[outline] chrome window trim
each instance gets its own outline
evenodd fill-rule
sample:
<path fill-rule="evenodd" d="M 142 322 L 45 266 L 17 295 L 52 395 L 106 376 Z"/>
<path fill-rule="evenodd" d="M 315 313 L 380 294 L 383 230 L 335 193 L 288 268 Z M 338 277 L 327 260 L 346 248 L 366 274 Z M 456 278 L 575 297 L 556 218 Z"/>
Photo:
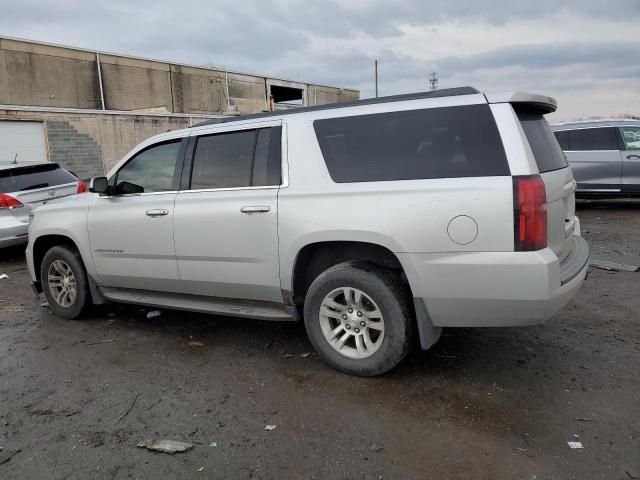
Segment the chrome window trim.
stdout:
<path fill-rule="evenodd" d="M 126 194 L 114 195 L 107 195 L 97 194 L 97 198 L 124 198 L 142 196 L 146 196 L 166 194 L 172 194 L 170 193 L 176 194 L 180 192 L 176 190 L 172 190 L 170 191 L 147 192 L 139 193 Z"/>
<path fill-rule="evenodd" d="M 605 149 L 599 150 L 601 149 L 595 150 L 575 150 L 568 149 L 562 151 L 569 152 L 581 152 L 585 153 L 590 152 L 618 152 L 621 150 L 615 149 L 609 149 L 603 150 Z"/>
<path fill-rule="evenodd" d="M 572 128 L 574 127 L 568 128 L 557 128 L 551 127 L 552 131 L 555 132 L 567 131 L 582 130 L 592 129 L 613 128 L 625 128 L 614 125 L 599 125 L 597 126 L 583 126 Z"/>
<path fill-rule="evenodd" d="M 216 188 L 204 189 L 184 190 L 180 190 L 177 194 L 200 193 L 207 192 L 230 191 L 253 190 L 272 190 L 281 188 L 281 186 L 275 185 L 271 186 L 258 186 L 236 187 L 228 187 Z"/>
<path fill-rule="evenodd" d="M 581 188 L 583 189 L 579 189 L 575 190 L 578 192 L 582 192 L 607 193 L 620 193 L 622 189 L 599 189 Z"/>

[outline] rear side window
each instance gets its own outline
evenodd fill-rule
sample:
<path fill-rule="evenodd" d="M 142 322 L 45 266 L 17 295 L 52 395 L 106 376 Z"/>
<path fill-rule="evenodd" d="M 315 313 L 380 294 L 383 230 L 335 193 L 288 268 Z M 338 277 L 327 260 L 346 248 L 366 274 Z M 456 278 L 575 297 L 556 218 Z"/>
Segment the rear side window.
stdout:
<path fill-rule="evenodd" d="M 488 105 L 465 106 L 437 108 L 317 120 L 313 124 L 330 176 L 337 183 L 485 176 L 502 176 L 510 174 L 505 152 L 492 114 Z"/>
<path fill-rule="evenodd" d="M 534 156 L 540 173 L 557 170 L 568 166 L 566 158 L 559 144 L 545 119 L 542 114 L 533 112 L 525 111 L 527 112 L 517 112 L 517 114 Z"/>
<path fill-rule="evenodd" d="M 568 151 L 619 150 L 619 146 L 616 129 L 613 127 L 604 127 L 600 128 L 588 128 L 562 131 L 555 134 L 564 134 L 564 145 L 561 141 L 562 149 Z"/>
<path fill-rule="evenodd" d="M 6 170 L 0 170 L 0 193 L 8 193 L 48 187 L 76 182 L 77 178 L 56 164 L 53 163 L 34 166 L 26 166 L 13 168 Z"/>
<path fill-rule="evenodd" d="M 281 127 L 274 127 L 215 134 L 198 137 L 195 149 L 191 179 L 191 189 L 201 189 L 232 188 L 254 186 L 280 185 L 281 169 Z"/>
<path fill-rule="evenodd" d="M 282 127 L 273 127 L 258 129 L 258 135 L 256 144 L 252 184 L 252 186 L 275 186 L 281 184 L 281 165 L 282 161 L 281 146 L 281 135 Z"/>

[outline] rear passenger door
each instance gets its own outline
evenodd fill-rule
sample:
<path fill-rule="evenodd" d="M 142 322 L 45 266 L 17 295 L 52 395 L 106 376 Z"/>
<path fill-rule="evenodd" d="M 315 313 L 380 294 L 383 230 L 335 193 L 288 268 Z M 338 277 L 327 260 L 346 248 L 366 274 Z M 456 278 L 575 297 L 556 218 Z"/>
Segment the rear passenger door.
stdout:
<path fill-rule="evenodd" d="M 578 191 L 605 192 L 620 192 L 621 184 L 622 162 L 620 157 L 618 137 L 615 127 L 598 127 L 596 128 L 584 128 L 561 131 L 556 131 L 556 136 L 566 155 L 576 181 Z"/>
<path fill-rule="evenodd" d="M 636 126 L 632 127 L 621 127 L 620 131 L 625 150 L 621 151 L 622 169 L 622 191 L 626 193 L 640 193 L 640 127 Z"/>
<path fill-rule="evenodd" d="M 278 124 L 262 124 L 258 126 L 191 137 L 183 172 L 183 187 L 175 199 L 174 237 L 179 273 L 187 293 L 208 296 L 266 301 L 283 303 L 280 285 L 278 253 L 277 210 L 278 191 L 282 183 L 282 126 Z"/>

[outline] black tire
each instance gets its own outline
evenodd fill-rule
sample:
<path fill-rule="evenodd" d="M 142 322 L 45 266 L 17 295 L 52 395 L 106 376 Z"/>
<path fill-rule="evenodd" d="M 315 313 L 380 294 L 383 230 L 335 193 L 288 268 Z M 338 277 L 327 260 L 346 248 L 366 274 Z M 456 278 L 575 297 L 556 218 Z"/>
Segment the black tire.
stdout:
<path fill-rule="evenodd" d="M 345 262 L 328 269 L 317 277 L 311 285 L 306 296 L 304 306 L 304 321 L 308 336 L 317 353 L 331 366 L 343 372 L 360 376 L 373 376 L 382 374 L 392 369 L 402 361 L 411 349 L 415 316 L 408 287 L 391 271 L 363 262 Z M 384 336 L 377 351 L 365 358 L 351 358 L 338 352 L 325 337 L 321 327 L 320 308 L 326 295 L 341 287 L 347 287 L 359 289 L 378 305 L 384 319 Z"/>
<path fill-rule="evenodd" d="M 41 266 L 40 273 L 41 282 L 44 294 L 49 304 L 50 309 L 59 317 L 70 319 L 78 319 L 87 309 L 91 303 L 91 299 L 88 281 L 85 269 L 81 258 L 78 252 L 74 249 L 64 246 L 55 246 L 48 250 L 44 256 Z M 72 303 L 68 306 L 61 305 L 54 297 L 50 289 L 48 273 L 52 263 L 59 259 L 66 264 L 71 270 L 75 279 L 76 294 Z"/>

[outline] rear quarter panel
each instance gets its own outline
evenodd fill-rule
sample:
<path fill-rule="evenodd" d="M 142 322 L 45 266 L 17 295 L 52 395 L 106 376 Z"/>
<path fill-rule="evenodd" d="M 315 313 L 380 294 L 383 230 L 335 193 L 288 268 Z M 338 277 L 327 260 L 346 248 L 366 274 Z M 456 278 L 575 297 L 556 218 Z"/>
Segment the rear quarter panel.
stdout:
<path fill-rule="evenodd" d="M 369 242 L 383 246 L 395 253 L 513 251 L 513 224 L 512 181 L 510 176 L 502 177 L 463 178 L 353 183 L 336 183 L 331 179 L 318 144 L 311 119 L 294 121 L 288 124 L 289 186 L 280 190 L 278 203 L 279 243 L 282 289 L 291 289 L 293 268 L 298 252 L 306 245 L 318 242 L 336 240 Z M 448 233 L 451 220 L 462 215 L 471 217 L 477 226 L 477 236 L 465 245 L 453 242 Z"/>

